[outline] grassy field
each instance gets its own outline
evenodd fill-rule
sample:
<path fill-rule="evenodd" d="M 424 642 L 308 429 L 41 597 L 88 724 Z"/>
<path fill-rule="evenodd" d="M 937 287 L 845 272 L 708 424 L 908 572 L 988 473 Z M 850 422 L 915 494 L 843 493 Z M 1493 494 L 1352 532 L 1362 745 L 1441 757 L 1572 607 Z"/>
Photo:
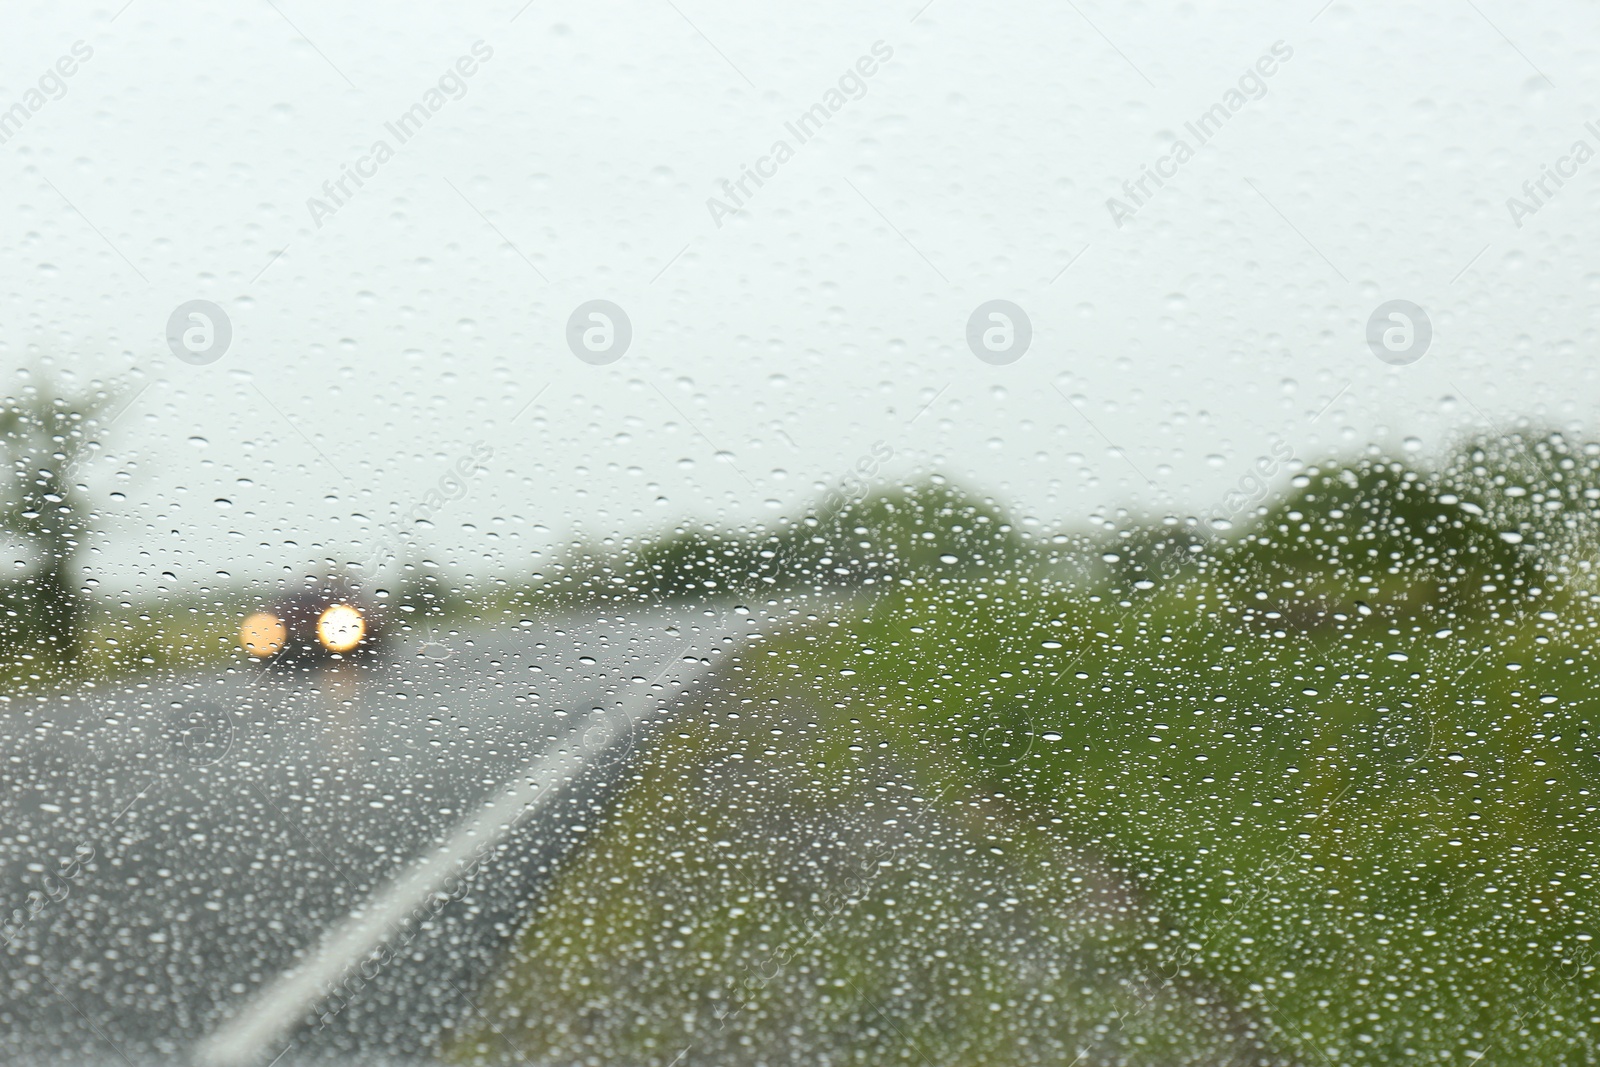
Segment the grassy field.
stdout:
<path fill-rule="evenodd" d="M 819 522 L 850 593 L 791 597 L 798 626 L 749 644 L 716 688 L 641 760 L 635 785 L 541 900 L 489 993 L 489 1024 L 457 1039 L 461 1061 L 547 1057 L 558 1062 L 1033 1062 L 1592 1063 L 1600 1017 L 1594 973 L 1597 766 L 1594 660 L 1600 601 L 1592 576 L 1596 452 L 1541 437 L 1469 444 L 1446 469 L 1422 473 L 1375 459 L 1310 471 L 1225 540 L 1187 523 L 1131 523 L 1072 537 L 1023 536 L 993 508 L 936 483 L 887 492 Z"/>

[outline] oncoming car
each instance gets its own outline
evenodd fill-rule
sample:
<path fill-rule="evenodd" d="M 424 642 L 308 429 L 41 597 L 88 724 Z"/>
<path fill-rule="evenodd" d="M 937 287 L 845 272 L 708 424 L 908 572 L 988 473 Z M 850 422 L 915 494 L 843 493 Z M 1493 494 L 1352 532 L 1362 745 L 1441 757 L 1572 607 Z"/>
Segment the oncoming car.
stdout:
<path fill-rule="evenodd" d="M 258 660 L 341 659 L 372 649 L 377 644 L 382 628 L 378 612 L 350 588 L 330 583 L 247 613 L 240 625 L 238 639 L 241 649 Z"/>

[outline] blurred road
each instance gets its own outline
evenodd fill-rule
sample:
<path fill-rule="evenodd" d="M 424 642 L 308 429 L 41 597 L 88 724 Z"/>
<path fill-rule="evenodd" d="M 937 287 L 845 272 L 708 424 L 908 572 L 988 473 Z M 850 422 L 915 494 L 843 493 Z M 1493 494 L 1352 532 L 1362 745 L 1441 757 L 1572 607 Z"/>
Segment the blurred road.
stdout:
<path fill-rule="evenodd" d="M 372 662 L 88 687 L 34 702 L 13 701 L 0 712 L 0 744 L 6 759 L 0 791 L 0 901 L 11 914 L 0 935 L 0 1057 L 9 1063 L 186 1063 L 206 1036 L 237 1062 L 402 1062 L 424 1057 L 445 1029 L 473 1013 L 478 982 L 523 917 L 551 864 L 592 826 L 628 753 L 681 704 L 685 692 L 745 635 L 767 624 L 751 613 L 686 609 L 673 615 L 512 625 L 396 642 Z M 418 864 L 450 842 L 497 836 L 476 823 L 500 823 L 517 788 L 537 801 L 517 801 L 514 830 L 498 849 L 479 848 L 455 901 L 439 902 L 320 1032 L 300 1028 L 284 972 L 328 965 L 327 956 L 373 940 L 352 931 L 351 914 L 381 899 L 433 891 L 417 879 Z"/>

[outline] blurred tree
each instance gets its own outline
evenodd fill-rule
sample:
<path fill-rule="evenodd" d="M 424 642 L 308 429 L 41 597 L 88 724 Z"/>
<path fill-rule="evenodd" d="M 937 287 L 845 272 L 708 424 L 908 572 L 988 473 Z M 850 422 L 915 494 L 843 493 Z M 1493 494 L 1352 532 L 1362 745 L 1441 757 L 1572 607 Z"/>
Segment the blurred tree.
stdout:
<path fill-rule="evenodd" d="M 916 482 L 848 492 L 839 490 L 792 522 L 722 529 L 710 524 L 682 525 L 628 542 L 618 549 L 575 542 L 542 587 L 576 603 L 660 602 L 726 596 L 751 597 L 777 591 L 859 588 L 894 579 L 947 575 L 972 568 L 1005 568 L 1033 552 L 1026 539 L 1015 531 L 994 501 L 977 497 L 937 474 Z"/>
<path fill-rule="evenodd" d="M 1364 601 L 1382 601 L 1410 611 L 1478 611 L 1505 604 L 1513 592 L 1540 589 L 1568 574 L 1589 569 L 1595 549 L 1600 493 L 1591 488 L 1600 474 L 1600 445 L 1571 443 L 1561 432 L 1527 428 L 1511 433 L 1483 433 L 1458 441 L 1435 468 L 1377 455 L 1307 466 L 1285 488 L 1246 508 L 1229 508 L 1235 529 L 1219 535 L 1200 522 L 1134 523 L 1101 541 L 1121 582 L 1159 582 L 1208 570 L 1290 621 L 1303 625 L 1328 622 Z"/>
<path fill-rule="evenodd" d="M 14 548 L 23 550 L 20 569 L 0 587 L 6 607 L 0 618 L 0 649 L 14 655 L 23 644 L 45 643 L 48 657 L 62 662 L 75 654 L 88 605 L 74 566 L 94 516 L 84 485 L 79 482 L 81 462 L 98 445 L 91 433 L 109 397 L 103 389 L 77 398 L 60 396 L 47 384 L 29 385 L 0 400 L 0 453 L 4 456 L 5 478 L 0 493 L 0 535 Z"/>

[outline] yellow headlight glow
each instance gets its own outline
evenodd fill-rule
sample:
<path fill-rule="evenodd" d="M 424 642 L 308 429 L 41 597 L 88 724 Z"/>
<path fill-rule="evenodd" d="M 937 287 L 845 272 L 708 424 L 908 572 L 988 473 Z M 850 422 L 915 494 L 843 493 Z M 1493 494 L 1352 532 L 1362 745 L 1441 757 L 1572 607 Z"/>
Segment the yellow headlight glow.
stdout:
<path fill-rule="evenodd" d="M 364 638 L 366 630 L 366 620 L 360 611 L 347 604 L 340 603 L 329 606 L 319 617 L 316 628 L 318 640 L 329 651 L 341 653 L 353 650 Z"/>
<path fill-rule="evenodd" d="M 283 648 L 287 637 L 287 627 L 278 617 L 268 612 L 256 612 L 245 618 L 240 626 L 239 639 L 241 647 L 253 657 L 264 658 L 274 655 Z"/>

